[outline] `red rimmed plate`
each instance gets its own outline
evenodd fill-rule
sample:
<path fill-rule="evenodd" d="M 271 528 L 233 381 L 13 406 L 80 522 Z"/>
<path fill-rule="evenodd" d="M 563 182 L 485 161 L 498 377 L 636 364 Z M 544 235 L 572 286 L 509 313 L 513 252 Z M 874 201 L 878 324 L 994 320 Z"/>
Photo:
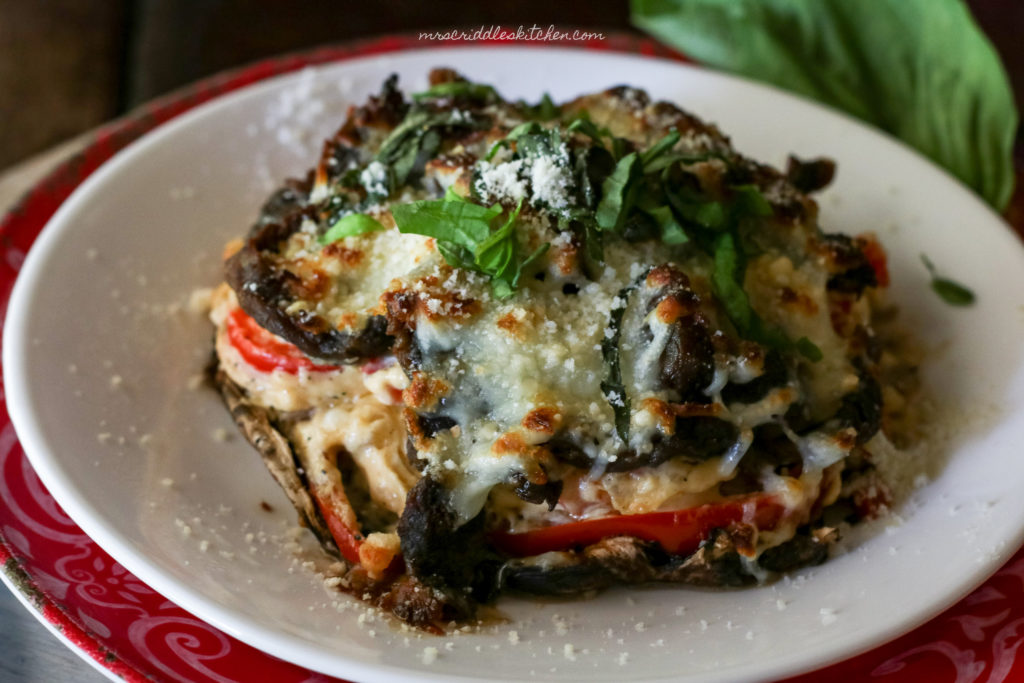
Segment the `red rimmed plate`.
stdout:
<path fill-rule="evenodd" d="M 130 679 L 163 678 L 170 680 L 325 680 L 319 676 L 272 658 L 234 640 L 180 610 L 125 572 L 64 516 L 26 463 L 7 420 L 1 435 L 4 504 L 0 510 L 7 575 L 41 607 L 46 619 L 60 628 L 66 637 L 112 672 Z M 1010 670 L 1019 640 L 1016 634 L 1024 609 L 1019 603 L 1022 564 L 1019 556 L 972 596 L 933 622 L 891 644 L 828 671 L 831 676 L 857 678 L 872 674 L 918 680 L 923 674 L 945 676 L 954 671 L 968 677 L 986 672 L 1004 677 Z M 129 141 L 186 109 L 230 90 L 276 74 L 353 56 L 399 50 L 422 43 L 391 39 L 356 48 L 319 51 L 308 55 L 266 62 L 204 84 L 180 96 L 156 103 L 143 115 L 107 128 L 84 153 L 54 172 L 9 215 L 2 226 L 3 256 L 0 283 L 6 298 L 26 250 L 47 219 L 85 176 Z M 659 52 L 651 43 L 616 39 L 592 47 L 634 50 L 650 54 Z"/>

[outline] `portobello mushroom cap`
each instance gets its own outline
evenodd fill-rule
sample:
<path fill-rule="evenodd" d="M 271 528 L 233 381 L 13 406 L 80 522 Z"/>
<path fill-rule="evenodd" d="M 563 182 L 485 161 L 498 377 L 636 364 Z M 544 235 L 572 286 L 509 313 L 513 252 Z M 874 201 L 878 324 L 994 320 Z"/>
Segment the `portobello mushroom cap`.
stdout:
<path fill-rule="evenodd" d="M 308 356 L 330 362 L 349 363 L 386 354 L 394 341 L 386 332 L 386 322 L 382 316 L 369 316 L 363 329 L 354 333 L 344 332 L 333 327 L 320 316 L 301 310 L 289 314 L 288 307 L 300 299 L 299 278 L 279 264 L 274 256 L 290 236 L 299 229 L 304 218 L 310 217 L 312 209 L 302 204 L 302 197 L 309 183 L 293 182 L 273 194 L 264 207 L 263 216 L 253 227 L 246 242 L 225 264 L 225 278 L 236 294 L 241 308 L 263 328 L 292 343 Z"/>

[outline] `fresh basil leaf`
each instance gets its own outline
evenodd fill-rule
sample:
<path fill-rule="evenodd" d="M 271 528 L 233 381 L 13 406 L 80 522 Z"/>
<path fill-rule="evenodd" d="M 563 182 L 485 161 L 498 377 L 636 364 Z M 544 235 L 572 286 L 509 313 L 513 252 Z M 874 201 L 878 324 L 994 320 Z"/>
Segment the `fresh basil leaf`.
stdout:
<path fill-rule="evenodd" d="M 615 160 L 619 160 L 632 150 L 631 143 L 624 138 L 615 137 L 607 127 L 599 127 L 590 120 L 588 113 L 584 109 L 576 118 L 572 120 L 567 128 L 567 132 L 578 132 L 588 136 L 597 144 L 606 148 L 612 155 Z M 607 139 L 607 144 L 603 141 Z"/>
<path fill-rule="evenodd" d="M 536 122 L 530 121 L 518 125 L 512 128 L 506 136 L 505 139 L 511 141 L 517 140 L 525 135 L 537 134 L 542 133 L 545 129 Z"/>
<path fill-rule="evenodd" d="M 525 271 L 533 266 L 547 250 L 551 244 L 545 243 L 524 260 L 520 261 L 518 257 L 519 247 L 514 228 L 522 207 L 521 200 L 515 210 L 511 212 L 504 225 L 479 245 L 475 253 L 476 269 L 491 276 L 492 291 L 498 299 L 504 299 L 512 295 Z"/>
<path fill-rule="evenodd" d="M 542 96 L 540 101 L 535 105 L 530 105 L 521 99 L 516 103 L 525 113 L 529 117 L 535 120 L 546 121 L 554 120 L 560 116 L 561 112 L 561 107 L 555 104 L 549 94 L 546 91 Z"/>
<path fill-rule="evenodd" d="M 449 185 L 445 191 L 444 201 L 450 201 L 470 203 L 469 200 L 456 192 L 453 186 Z M 500 210 L 500 208 L 495 204 L 490 208 Z"/>
<path fill-rule="evenodd" d="M 689 237 L 683 228 L 678 222 L 669 206 L 662 206 L 646 209 L 643 211 L 653 218 L 658 225 L 660 233 L 660 239 L 664 244 L 672 246 L 680 245 L 689 242 Z"/>
<path fill-rule="evenodd" d="M 594 262 L 601 262 L 604 258 L 604 235 L 602 230 L 598 227 L 593 219 L 584 222 L 584 244 L 587 257 Z"/>
<path fill-rule="evenodd" d="M 510 283 L 505 280 L 496 279 L 492 279 L 491 284 L 492 292 L 497 299 L 502 300 L 509 298 L 514 294 L 514 290 L 510 284 Z"/>
<path fill-rule="evenodd" d="M 710 230 L 721 230 L 726 228 L 728 223 L 728 213 L 724 204 L 719 201 L 711 200 L 696 192 L 687 188 L 678 188 L 666 192 L 672 206 L 682 218 L 698 227 Z"/>
<path fill-rule="evenodd" d="M 721 235 L 715 240 L 713 253 L 714 267 L 712 274 L 712 285 L 715 295 L 725 310 L 727 315 L 742 336 L 751 330 L 754 313 L 742 284 L 744 272 L 733 236 L 729 232 Z"/>
<path fill-rule="evenodd" d="M 501 213 L 500 208 L 486 207 L 468 201 L 455 201 L 447 198 L 440 200 L 425 200 L 402 204 L 396 204 L 391 207 L 391 212 L 400 232 L 420 234 L 449 242 L 472 251 L 491 234 L 490 222 Z"/>
<path fill-rule="evenodd" d="M 715 158 L 723 159 L 722 155 L 716 153 L 684 154 L 676 152 L 667 152 L 653 159 L 644 165 L 644 173 L 649 174 L 662 171 L 666 168 L 676 163 L 687 164 L 693 164 Z"/>
<path fill-rule="evenodd" d="M 382 143 L 376 158 L 383 163 L 388 164 L 406 152 L 406 147 L 412 142 L 418 142 L 418 136 L 422 134 L 422 130 L 432 125 L 437 125 L 448 117 L 443 114 L 437 114 L 424 109 L 412 108 L 401 122 L 389 134 Z"/>
<path fill-rule="evenodd" d="M 933 291 L 941 297 L 945 302 L 955 306 L 969 306 L 973 304 L 976 298 L 973 292 L 962 285 L 954 281 L 945 278 L 937 277 L 932 280 L 931 285 Z"/>
<path fill-rule="evenodd" d="M 513 275 L 509 273 L 509 269 L 513 267 L 516 243 L 513 231 L 514 225 L 522 206 L 521 200 L 516 208 L 509 216 L 504 225 L 478 244 L 474 252 L 475 261 L 480 270 L 491 275 L 493 279 L 502 280 L 510 282 Z"/>
<path fill-rule="evenodd" d="M 603 230 L 618 231 L 621 227 L 630 208 L 632 191 L 642 171 L 641 161 L 634 151 L 619 160 L 614 170 L 604 181 L 602 185 L 602 197 L 595 212 L 596 224 Z"/>
<path fill-rule="evenodd" d="M 578 192 L 579 206 L 591 210 L 595 210 L 600 199 L 600 190 L 605 179 L 614 171 L 616 163 L 613 157 L 605 148 L 596 145 L 575 151 L 575 165 L 576 187 Z"/>
<path fill-rule="evenodd" d="M 613 334 L 604 336 L 601 344 L 603 361 L 607 369 L 607 376 L 600 386 L 603 394 L 612 408 L 615 419 L 616 432 L 623 443 L 628 443 L 631 413 L 631 403 L 622 378 L 620 356 L 621 325 L 631 294 L 646 277 L 646 273 L 635 281 L 618 292 L 616 300 L 621 303 L 610 310 L 608 329 Z"/>
<path fill-rule="evenodd" d="M 948 304 L 956 306 L 970 306 L 975 302 L 976 298 L 974 293 L 966 287 L 948 278 L 939 276 L 935 266 L 925 254 L 921 254 L 920 256 L 931 277 L 931 289 Z"/>
<path fill-rule="evenodd" d="M 425 91 L 413 94 L 413 99 L 418 100 L 446 97 L 465 97 L 478 100 L 487 100 L 497 97 L 495 89 L 490 85 L 474 83 L 466 81 L 452 81 L 434 85 Z"/>
<path fill-rule="evenodd" d="M 602 139 L 606 137 L 609 138 L 613 137 L 611 133 L 608 129 L 603 127 L 599 128 L 591 121 L 584 111 L 580 116 L 572 121 L 566 129 L 568 133 L 579 132 L 589 137 L 595 142 L 602 145 Z"/>
<path fill-rule="evenodd" d="M 794 343 L 779 329 L 766 323 L 753 309 L 743 285 L 745 270 L 745 264 L 731 233 L 723 233 L 716 238 L 713 251 L 714 267 L 712 274 L 712 289 L 740 336 L 768 347 L 783 350 L 794 349 L 813 362 L 821 361 L 823 355 L 819 348 L 805 337 Z"/>
<path fill-rule="evenodd" d="M 557 128 L 548 130 L 538 127 L 534 132 L 522 132 L 516 139 L 516 156 L 522 158 L 530 158 L 534 159 L 544 156 L 559 156 L 563 143 L 561 133 Z"/>
<path fill-rule="evenodd" d="M 604 234 L 597 226 L 591 211 L 580 208 L 571 208 L 561 214 L 558 219 L 558 228 L 560 232 L 569 231 L 575 232 L 582 240 L 586 257 L 593 262 L 603 262 L 603 242 Z"/>
<path fill-rule="evenodd" d="M 342 217 L 331 226 L 319 239 L 320 244 L 328 244 L 344 238 L 386 229 L 381 223 L 369 215 L 353 213 Z"/>
<path fill-rule="evenodd" d="M 501 149 L 509 146 L 509 143 L 507 139 L 502 139 L 493 144 L 488 153 L 484 156 L 484 161 L 490 161 L 497 153 Z"/>
<path fill-rule="evenodd" d="M 456 110 L 436 112 L 414 105 L 403 120 L 384 140 L 376 156 L 376 160 L 392 168 L 389 176 L 395 184 L 392 190 L 407 183 L 409 178 L 422 171 L 422 167 L 427 161 L 435 156 L 441 144 L 441 135 L 437 128 L 450 127 L 477 127 L 484 123 L 472 117 L 468 118 Z"/>
<path fill-rule="evenodd" d="M 752 184 L 731 186 L 732 199 L 731 208 L 734 217 L 754 216 L 759 217 L 771 216 L 773 212 L 771 205 L 757 186 Z"/>
<path fill-rule="evenodd" d="M 1000 211 L 1008 205 L 1015 181 L 1012 152 L 1018 117 L 1007 75 L 994 48 L 972 19 L 967 5 L 960 0 L 812 0 L 631 0 L 632 22 L 698 61 L 786 88 L 843 110 L 889 132 L 948 169 Z"/>
<path fill-rule="evenodd" d="M 362 169 L 358 168 L 353 168 L 344 172 L 337 181 L 341 187 L 352 189 L 362 187 L 361 176 Z"/>
<path fill-rule="evenodd" d="M 677 153 L 669 153 L 661 155 L 657 158 L 652 160 L 644 166 L 644 173 L 649 174 L 658 172 L 678 162 L 687 163 L 690 159 L 684 155 Z"/>
<path fill-rule="evenodd" d="M 435 238 L 438 251 L 449 265 L 485 274 L 489 277 L 494 295 L 501 300 L 512 295 L 525 269 L 534 264 L 550 245 L 545 244 L 524 260 L 519 259 L 519 246 L 515 228 L 522 205 L 522 201 L 509 215 L 501 227 L 492 230 L 491 223 L 503 213 L 499 203 L 487 208 L 467 200 L 448 188 L 445 198 L 392 205 L 391 211 L 400 232 L 426 235 Z"/>
<path fill-rule="evenodd" d="M 518 287 L 520 279 L 528 271 L 533 270 L 534 267 L 550 248 L 550 243 L 545 243 L 539 247 L 529 256 L 522 262 L 516 272 L 511 284 L 513 289 Z"/>
<path fill-rule="evenodd" d="M 500 148 L 509 146 L 510 142 L 517 140 L 524 135 L 533 134 L 538 134 L 544 130 L 537 122 L 529 121 L 518 125 L 511 129 L 505 137 L 494 144 L 484 159 L 488 161 L 495 155 Z"/>
<path fill-rule="evenodd" d="M 464 247 L 448 241 L 440 240 L 436 242 L 436 246 L 439 252 L 448 264 L 455 267 L 471 270 L 475 269 L 475 264 L 472 252 Z"/>
<path fill-rule="evenodd" d="M 534 114 L 538 119 L 546 121 L 552 120 L 558 117 L 561 112 L 561 108 L 555 104 L 549 94 L 550 93 L 544 92 L 540 101 L 534 110 Z"/>
<path fill-rule="evenodd" d="M 731 228 L 746 217 L 763 217 L 772 215 L 772 207 L 758 187 L 751 184 L 733 186 L 729 188 L 729 196 L 725 201 L 713 200 L 688 186 L 681 185 L 673 189 L 666 187 L 666 192 L 670 203 L 683 219 L 700 228 L 717 231 Z"/>
<path fill-rule="evenodd" d="M 824 356 L 820 348 L 814 344 L 806 337 L 802 337 L 796 341 L 796 349 L 804 356 L 813 362 L 820 362 Z"/>
<path fill-rule="evenodd" d="M 645 174 L 657 171 L 658 167 L 652 167 L 652 164 L 660 157 L 666 154 L 679 140 L 681 136 L 678 131 L 673 129 L 657 142 L 641 154 L 641 160 Z"/>
<path fill-rule="evenodd" d="M 420 134 L 413 143 L 408 145 L 402 150 L 402 154 L 392 164 L 389 176 L 394 179 L 395 186 L 391 190 L 396 189 L 407 182 L 417 169 L 421 169 L 428 159 L 433 158 L 440 146 L 441 139 L 439 133 L 433 129 L 427 129 Z"/>

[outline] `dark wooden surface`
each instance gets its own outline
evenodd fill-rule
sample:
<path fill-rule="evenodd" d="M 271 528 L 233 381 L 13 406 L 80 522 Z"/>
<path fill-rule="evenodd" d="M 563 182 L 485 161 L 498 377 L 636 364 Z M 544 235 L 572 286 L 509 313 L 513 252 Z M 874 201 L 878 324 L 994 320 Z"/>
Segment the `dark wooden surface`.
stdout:
<path fill-rule="evenodd" d="M 0 169 L 111 118 L 134 105 L 215 72 L 267 56 L 332 43 L 390 33 L 500 25 L 507 28 L 554 25 L 562 29 L 576 27 L 629 32 L 628 0 L 590 0 L 581 3 L 562 0 L 377 0 L 373 2 L 326 0 L 0 0 Z M 996 43 L 1013 81 L 1020 109 L 1024 109 L 1024 0 L 968 0 L 979 22 Z"/>
<path fill-rule="evenodd" d="M 0 169 L 111 118 L 134 105 L 215 72 L 268 56 L 333 43 L 391 33 L 501 25 L 505 27 L 555 26 L 629 30 L 627 0 L 590 0 L 580 3 L 555 0 L 476 2 L 461 0 L 389 0 L 369 2 L 309 0 L 0 0 Z"/>
<path fill-rule="evenodd" d="M 216 0 L 211 2 L 162 0 L 142 0 L 136 9 L 137 40 L 134 47 L 129 99 L 138 102 L 212 72 L 262 57 L 312 46 L 378 35 L 498 24 L 514 28 L 520 25 L 598 27 L 619 30 L 628 30 L 628 3 L 624 0 L 590 0 L 581 3 L 562 0 L 481 1 L 453 0 L 387 0 L 375 2 L 328 2 L 309 0 Z"/>
<path fill-rule="evenodd" d="M 72 136 L 116 115 L 119 110 L 120 72 L 124 62 L 122 36 L 125 31 L 124 16 L 120 3 L 88 0 L 0 0 L 0 168 Z"/>

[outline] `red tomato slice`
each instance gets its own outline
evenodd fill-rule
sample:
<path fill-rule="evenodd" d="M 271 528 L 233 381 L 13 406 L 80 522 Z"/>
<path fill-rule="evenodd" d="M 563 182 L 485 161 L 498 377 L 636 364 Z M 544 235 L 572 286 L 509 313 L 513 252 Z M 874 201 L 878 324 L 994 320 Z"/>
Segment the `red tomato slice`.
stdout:
<path fill-rule="evenodd" d="M 368 375 L 393 366 L 397 361 L 395 357 L 390 355 L 368 359 L 360 368 L 361 372 Z"/>
<path fill-rule="evenodd" d="M 877 282 L 879 287 L 886 287 L 890 284 L 890 279 L 887 267 L 887 255 L 880 243 L 875 239 L 873 235 L 862 235 L 861 237 L 865 242 L 863 249 L 863 253 L 869 264 L 873 269 L 875 273 Z"/>
<path fill-rule="evenodd" d="M 255 321 L 241 309 L 237 308 L 228 315 L 226 323 L 226 331 L 231 344 L 249 365 L 258 370 L 265 372 L 280 370 L 296 375 L 300 370 L 318 372 L 336 371 L 340 366 L 314 364 L 295 346 L 278 338 L 258 325 Z"/>
<path fill-rule="evenodd" d="M 732 523 L 746 521 L 763 530 L 773 529 L 784 516 L 786 508 L 772 496 L 754 495 L 677 511 L 663 511 L 632 515 L 622 515 L 582 521 L 535 529 L 520 533 L 497 532 L 491 536 L 495 547 L 510 555 L 522 557 L 588 545 L 609 537 L 623 535 L 659 543 L 670 554 L 684 555 L 694 552 L 713 529 L 727 526 Z"/>
<path fill-rule="evenodd" d="M 325 503 L 318 497 L 314 497 L 315 502 L 331 533 L 340 552 L 345 559 L 356 565 L 360 564 L 359 551 L 362 538 L 351 530 L 335 513 L 331 506 Z"/>

